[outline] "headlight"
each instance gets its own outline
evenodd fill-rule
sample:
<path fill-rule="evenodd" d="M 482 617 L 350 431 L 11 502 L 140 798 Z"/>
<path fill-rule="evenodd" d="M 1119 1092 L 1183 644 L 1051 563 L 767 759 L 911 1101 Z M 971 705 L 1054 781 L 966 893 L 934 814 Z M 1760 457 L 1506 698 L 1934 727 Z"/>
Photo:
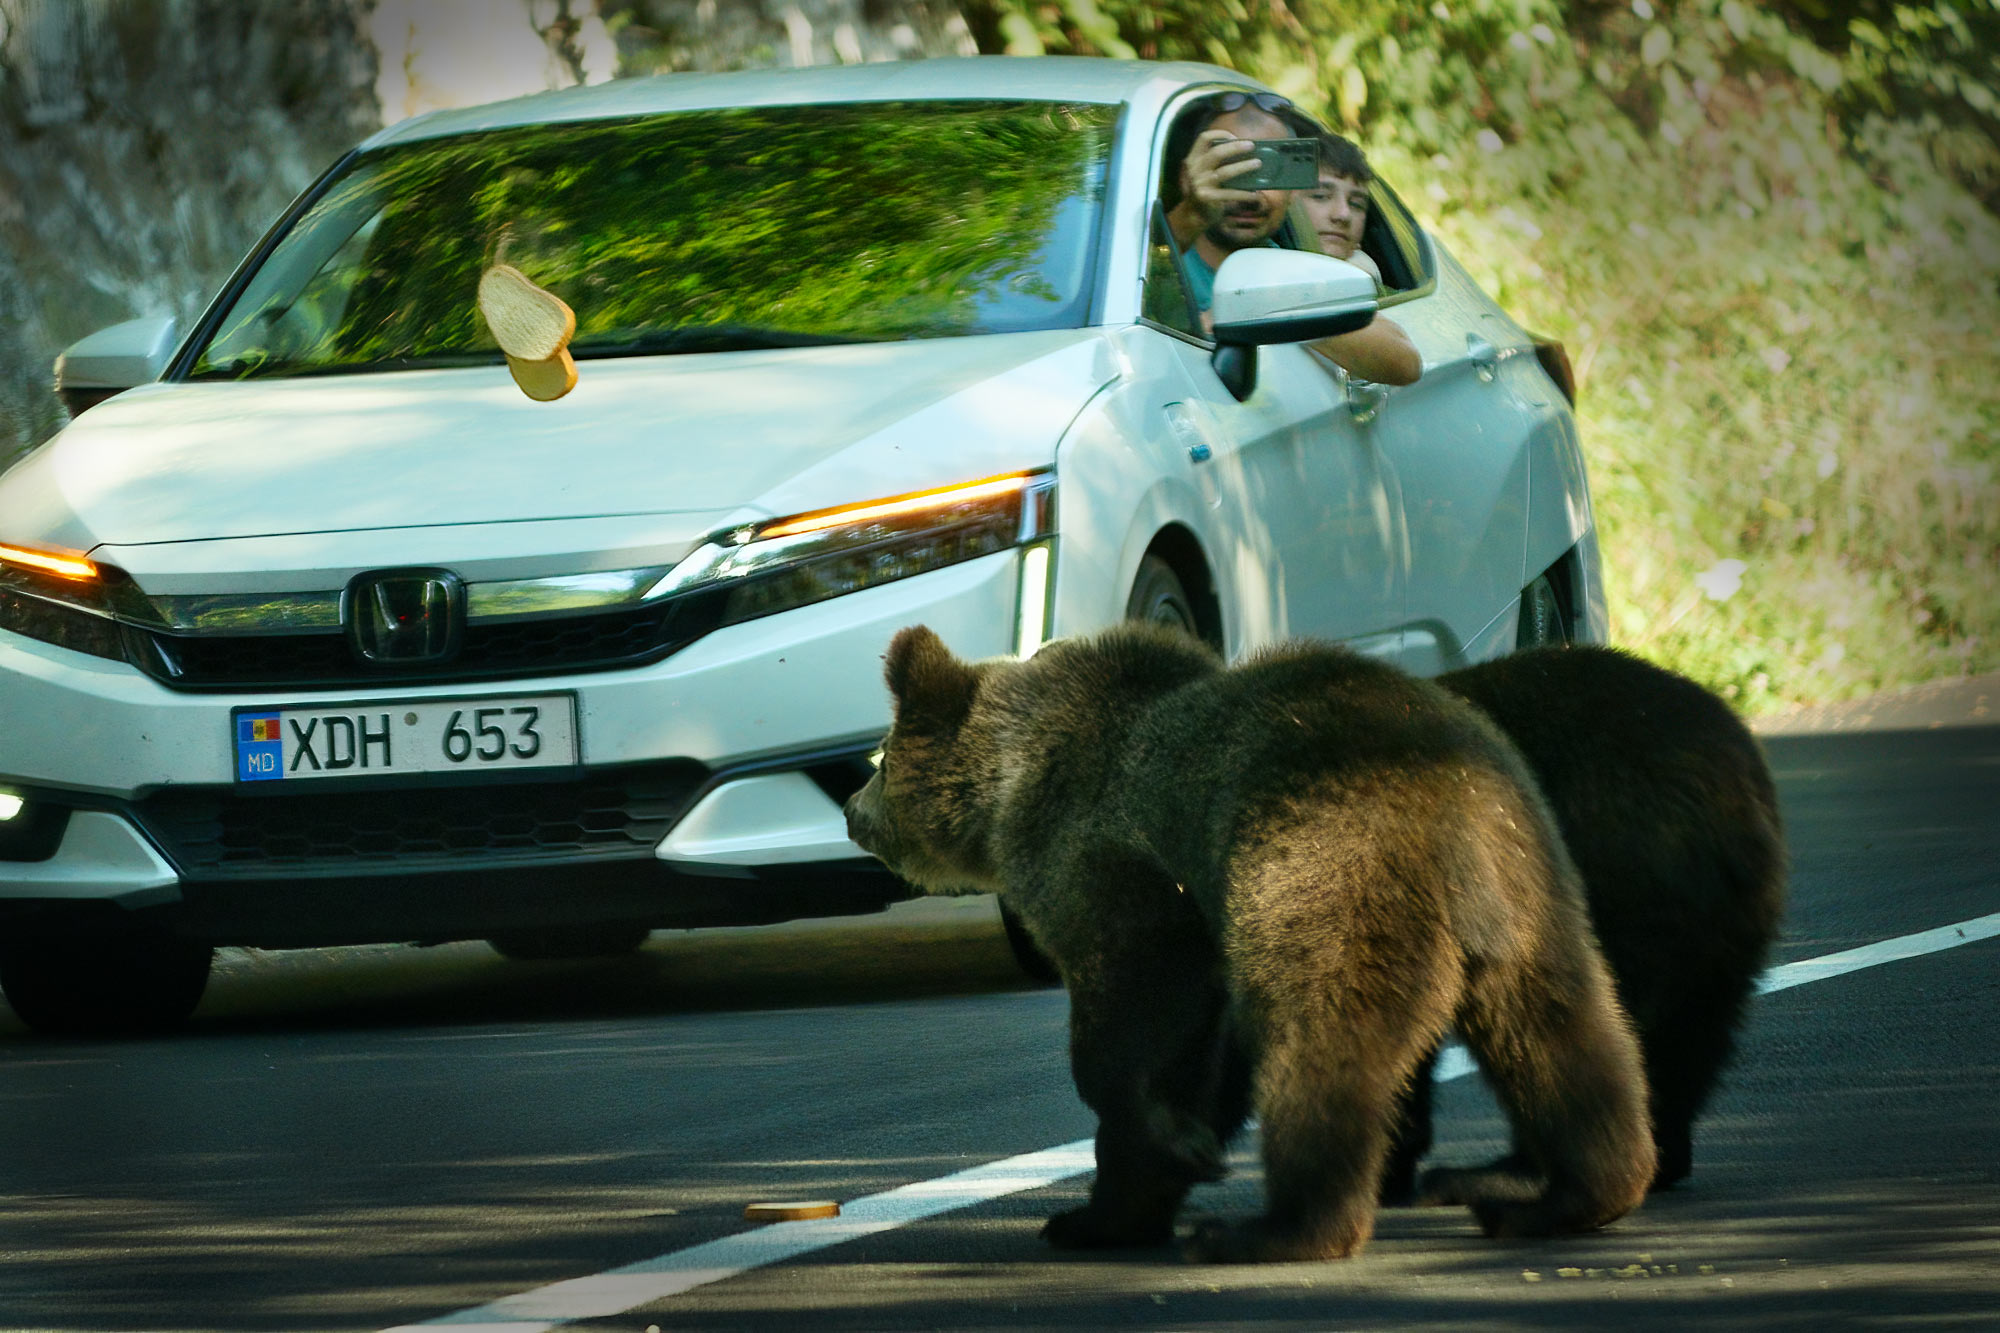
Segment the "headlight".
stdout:
<path fill-rule="evenodd" d="M 39 574 L 69 580 L 79 584 L 93 584 L 100 580 L 100 568 L 82 554 L 0 543 L 0 564 Z"/>
<path fill-rule="evenodd" d="M 721 624 L 758 618 L 1045 539 L 1053 534 L 1055 479 L 1049 472 L 1012 475 L 747 525 L 717 537 L 690 554 L 645 594 L 645 600 L 713 590 L 725 593 Z"/>
<path fill-rule="evenodd" d="M 77 553 L 0 542 L 0 628 L 87 654 L 121 660 L 125 657 L 122 631 L 113 616 L 115 604 L 122 599 L 113 572 Z"/>

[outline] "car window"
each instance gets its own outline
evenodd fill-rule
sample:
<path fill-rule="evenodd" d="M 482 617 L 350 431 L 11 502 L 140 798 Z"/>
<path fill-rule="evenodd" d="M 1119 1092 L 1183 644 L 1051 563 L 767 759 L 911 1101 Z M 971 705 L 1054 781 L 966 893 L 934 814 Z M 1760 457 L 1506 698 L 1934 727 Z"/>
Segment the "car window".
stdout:
<path fill-rule="evenodd" d="M 363 155 L 328 185 L 236 292 L 192 366 L 194 378 L 230 378 L 496 362 L 499 352 L 474 307 L 479 274 L 494 262 L 509 263 L 569 303 L 578 320 L 570 351 L 577 358 L 1077 328 L 1088 319 L 1096 237 L 1117 107 L 1021 102 L 944 102 L 706 110 L 618 121 L 537 125 L 400 145 Z"/>
<path fill-rule="evenodd" d="M 1383 288 L 1391 293 L 1424 286 L 1433 277 L 1417 223 L 1397 196 L 1378 175 L 1369 186 L 1370 204 L 1360 249 L 1377 262 Z M 1272 244 L 1286 248 L 1319 249 L 1313 230 L 1295 201 L 1293 209 L 1271 239 Z M 1287 114 L 1301 135 L 1317 134 L 1323 128 L 1296 108 Z M 1184 145 L 1192 134 L 1177 128 L 1169 143 Z M 1164 179 L 1160 182 L 1162 197 L 1174 195 Z M 1181 112 L 1184 117 L 1195 114 L 1190 110 Z"/>
<path fill-rule="evenodd" d="M 1148 320 L 1197 338 L 1205 338 L 1182 267 L 1182 257 L 1167 225 L 1165 208 L 1156 201 L 1152 212 L 1152 226 L 1141 314 Z"/>
<path fill-rule="evenodd" d="M 1375 258 L 1381 270 L 1383 285 L 1391 291 L 1402 291 L 1423 286 L 1433 279 L 1428 249 L 1424 246 L 1418 224 L 1393 190 L 1378 177 L 1370 185 L 1371 204 L 1361 247 Z"/>
<path fill-rule="evenodd" d="M 1192 240 L 1184 247 L 1175 242 L 1165 221 L 1180 199 L 1179 164 L 1189 150 L 1215 92 L 1207 91 L 1188 97 L 1173 114 L 1156 162 L 1152 196 L 1154 208 L 1145 287 L 1142 298 L 1142 316 L 1159 323 L 1208 341 L 1199 312 L 1205 309 L 1214 276 L 1193 252 Z M 1285 217 L 1267 244 L 1297 249 L 1300 230 L 1291 217 Z M 1293 110 L 1285 115 L 1305 127 L 1311 123 Z M 1186 305 L 1191 314 L 1175 314 L 1179 305 Z"/>

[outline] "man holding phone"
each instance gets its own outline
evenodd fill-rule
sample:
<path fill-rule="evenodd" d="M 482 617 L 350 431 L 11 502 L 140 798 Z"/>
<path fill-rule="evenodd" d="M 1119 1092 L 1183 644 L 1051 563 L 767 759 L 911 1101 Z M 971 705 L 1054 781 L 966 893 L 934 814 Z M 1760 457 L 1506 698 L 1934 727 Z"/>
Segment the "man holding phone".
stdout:
<path fill-rule="evenodd" d="M 1206 326 L 1216 270 L 1227 256 L 1239 249 L 1271 245 L 1291 203 L 1292 190 L 1279 188 L 1246 189 L 1230 184 L 1250 178 L 1261 184 L 1266 169 L 1257 145 L 1296 139 L 1290 103 L 1272 93 L 1231 92 L 1215 97 L 1186 127 L 1194 132 L 1163 192 L 1169 226 L 1184 254 L 1189 284 Z M 1399 326 L 1379 314 L 1366 328 L 1309 344 L 1352 375 L 1384 384 L 1411 384 L 1421 376 L 1422 358 Z M 1173 140 L 1186 139 L 1188 131 L 1177 125 Z M 1313 188 L 1318 179 L 1316 169 L 1302 188 Z"/>

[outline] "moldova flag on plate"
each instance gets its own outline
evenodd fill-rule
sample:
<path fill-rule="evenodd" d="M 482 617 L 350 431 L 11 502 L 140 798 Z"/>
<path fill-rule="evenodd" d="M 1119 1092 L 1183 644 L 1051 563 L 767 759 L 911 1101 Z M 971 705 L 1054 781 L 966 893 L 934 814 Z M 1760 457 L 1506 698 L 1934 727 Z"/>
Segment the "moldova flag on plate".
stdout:
<path fill-rule="evenodd" d="M 285 776 L 280 713 L 272 712 L 263 714 L 242 713 L 236 716 L 236 738 L 237 776 L 240 781 L 271 780 Z"/>

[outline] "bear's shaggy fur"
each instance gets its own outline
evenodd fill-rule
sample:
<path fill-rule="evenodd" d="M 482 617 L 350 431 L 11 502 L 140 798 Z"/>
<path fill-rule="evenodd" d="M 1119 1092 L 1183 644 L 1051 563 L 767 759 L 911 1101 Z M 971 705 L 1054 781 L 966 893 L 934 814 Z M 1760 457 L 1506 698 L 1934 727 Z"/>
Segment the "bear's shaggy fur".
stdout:
<path fill-rule="evenodd" d="M 1062 1246 L 1162 1243 L 1191 1184 L 1222 1173 L 1224 1143 L 1243 1123 L 1245 1085 L 1261 1120 L 1267 1202 L 1261 1219 L 1197 1232 L 1189 1257 L 1211 1261 L 1318 1259 L 1349 1255 L 1367 1241 L 1398 1103 L 1420 1061 L 1454 1025 L 1485 1069 L 1523 1147 L 1544 1170 L 1536 1197 L 1465 1198 L 1489 1235 L 1541 1235 L 1598 1228 L 1638 1205 L 1655 1170 L 1638 1048 L 1592 935 L 1576 873 L 1523 760 L 1483 715 L 1438 687 L 1339 648 L 1292 644 L 1225 670 L 1209 650 L 1172 630 L 1126 624 L 1091 639 L 1053 642 L 1028 661 L 960 662 L 925 628 L 899 632 L 887 656 L 896 717 L 879 773 L 847 807 L 852 837 L 928 892 L 999 892 L 1059 968 L 1072 1000 L 1072 1067 L 1080 1095 L 1099 1117 L 1098 1170 L 1088 1205 L 1050 1220 L 1044 1235 Z"/>
<path fill-rule="evenodd" d="M 1570 647 L 1532 650 L 1444 675 L 1438 683 L 1476 705 L 1506 732 L 1533 770 L 1582 877 L 1594 927 L 1643 1048 L 1658 1163 L 1652 1188 L 1663 1189 L 1690 1173 L 1692 1124 L 1716 1085 L 1779 923 L 1785 898 L 1786 855 L 1774 783 L 1757 740 L 1721 699 L 1686 678 L 1611 648 Z M 1430 1143 L 1428 1068 L 1418 1076 L 1384 1183 L 1385 1201 L 1412 1194 L 1416 1163 Z M 1426 1176 L 1421 1196 L 1441 1203 L 1503 1191 L 1494 1174 L 1519 1176 L 1516 1193 L 1538 1191 L 1533 1164 L 1518 1152 L 1477 1172 L 1436 1171 Z"/>

